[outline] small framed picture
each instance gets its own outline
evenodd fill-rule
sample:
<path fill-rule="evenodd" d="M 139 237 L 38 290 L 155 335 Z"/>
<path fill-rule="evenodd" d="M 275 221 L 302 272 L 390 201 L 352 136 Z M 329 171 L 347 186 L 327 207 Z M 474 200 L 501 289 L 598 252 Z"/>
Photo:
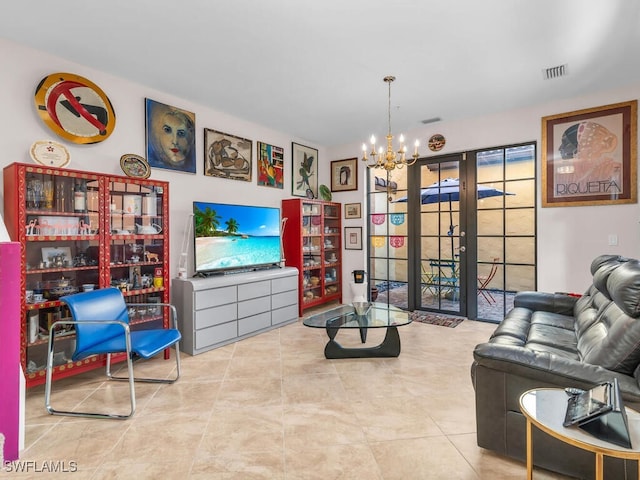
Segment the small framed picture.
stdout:
<path fill-rule="evenodd" d="M 345 210 L 344 208 L 345 215 L 345 219 L 357 219 L 361 218 L 361 203 L 351 203 L 349 204 L 345 204 Z"/>
<path fill-rule="evenodd" d="M 258 158 L 257 156 L 258 166 L 257 185 L 283 189 L 284 167 L 284 148 L 275 146 L 262 142 L 258 141 L 257 146 Z"/>
<path fill-rule="evenodd" d="M 353 191 L 358 189 L 358 185 L 357 158 L 350 158 L 350 159 L 331 161 L 331 191 Z"/>
<path fill-rule="evenodd" d="M 344 244 L 346 250 L 362 250 L 362 227 L 345 227 Z"/>

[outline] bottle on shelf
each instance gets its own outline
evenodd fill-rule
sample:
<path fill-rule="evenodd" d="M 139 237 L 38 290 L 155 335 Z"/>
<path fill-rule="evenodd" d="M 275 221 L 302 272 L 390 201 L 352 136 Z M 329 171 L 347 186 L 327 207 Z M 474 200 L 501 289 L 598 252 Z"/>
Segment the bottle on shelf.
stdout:
<path fill-rule="evenodd" d="M 66 195 L 66 189 L 64 181 L 60 178 L 56 178 L 55 191 L 55 210 L 59 212 L 63 212 L 67 210 Z"/>
<path fill-rule="evenodd" d="M 77 213 L 82 213 L 86 212 L 87 198 L 86 182 L 80 180 L 76 180 L 74 187 L 74 211 Z"/>
<path fill-rule="evenodd" d="M 47 210 L 52 210 L 54 206 L 54 185 L 53 180 L 51 176 L 47 176 L 43 182 L 43 197 L 44 203 L 43 207 Z"/>

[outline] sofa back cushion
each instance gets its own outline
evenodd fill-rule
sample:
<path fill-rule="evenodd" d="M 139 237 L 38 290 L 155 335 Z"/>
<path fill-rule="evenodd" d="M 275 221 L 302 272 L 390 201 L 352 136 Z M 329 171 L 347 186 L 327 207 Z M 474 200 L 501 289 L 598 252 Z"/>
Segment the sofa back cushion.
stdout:
<path fill-rule="evenodd" d="M 622 373 L 632 375 L 640 361 L 640 263 L 636 260 L 627 260 L 612 268 L 610 262 L 603 265 L 594 273 L 594 285 L 576 305 L 576 333 L 578 340 L 577 348 L 583 361 Z"/>

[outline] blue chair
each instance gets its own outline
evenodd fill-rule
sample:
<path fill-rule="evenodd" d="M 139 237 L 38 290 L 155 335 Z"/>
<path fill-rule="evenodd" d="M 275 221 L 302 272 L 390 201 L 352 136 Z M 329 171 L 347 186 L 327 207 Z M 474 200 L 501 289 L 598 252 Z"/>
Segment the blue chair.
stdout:
<path fill-rule="evenodd" d="M 135 413 L 135 381 L 155 383 L 174 383 L 180 376 L 180 361 L 179 342 L 181 335 L 177 327 L 177 312 L 173 305 L 160 303 L 146 304 L 127 304 L 120 290 L 116 288 L 105 288 L 61 297 L 60 301 L 66 304 L 71 312 L 72 320 L 61 320 L 52 324 L 49 331 L 45 392 L 45 407 L 50 414 L 97 418 L 128 419 Z M 51 405 L 52 370 L 54 365 L 54 344 L 56 328 L 62 325 L 74 325 L 77 344 L 71 360 L 77 361 L 92 355 L 106 354 L 106 374 L 109 379 L 128 381 L 131 409 L 129 415 L 54 410 Z M 133 372 L 133 360 L 148 359 L 175 345 L 176 374 L 174 379 L 135 378 Z M 171 313 L 171 328 L 163 329 L 131 330 L 129 324 L 128 307 L 142 305 L 169 308 Z M 126 354 L 128 377 L 116 377 L 111 374 L 111 354 Z"/>

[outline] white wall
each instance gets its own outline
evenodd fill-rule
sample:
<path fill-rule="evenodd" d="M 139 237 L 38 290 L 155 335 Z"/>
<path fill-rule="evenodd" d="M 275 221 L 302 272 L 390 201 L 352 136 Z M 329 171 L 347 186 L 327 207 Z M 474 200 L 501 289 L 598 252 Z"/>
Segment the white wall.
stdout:
<path fill-rule="evenodd" d="M 416 137 L 423 146 L 420 153 L 427 156 L 427 138 L 436 133 L 444 134 L 447 143 L 438 155 L 536 140 L 538 147 L 537 171 L 538 181 L 537 196 L 538 208 L 538 289 L 542 291 L 566 291 L 582 293 L 591 281 L 589 266 L 592 259 L 601 254 L 607 253 L 618 254 L 636 258 L 640 257 L 640 209 L 638 204 L 607 206 L 541 208 L 540 172 L 541 154 L 541 118 L 545 116 L 636 99 L 640 96 L 640 84 L 583 97 L 567 99 L 553 103 L 487 116 L 428 125 L 404 133 L 410 144 Z M 358 155 L 362 144 L 372 132 L 365 132 L 362 138 L 351 144 L 328 149 L 328 156 L 337 159 Z M 357 259 L 352 254 L 345 263 L 350 267 L 364 264 L 365 260 L 362 253 Z M 617 234 L 619 241 L 618 246 L 608 246 L 609 234 Z M 360 201 L 357 195 L 342 196 L 337 200 L 343 202 Z M 364 185 L 365 168 L 359 168 L 359 184 Z"/>
<path fill-rule="evenodd" d="M 29 155 L 29 147 L 35 140 L 51 139 L 64 144 L 70 150 L 71 162 L 68 168 L 123 175 L 119 161 L 122 154 L 131 153 L 145 157 L 145 118 L 144 101 L 146 97 L 196 113 L 197 171 L 195 175 L 154 168 L 151 178 L 170 182 L 170 219 L 171 277 L 176 276 L 181 247 L 194 200 L 280 207 L 282 198 L 291 198 L 291 141 L 319 149 L 319 183 L 328 184 L 329 162 L 323 147 L 261 125 L 254 124 L 225 113 L 214 111 L 173 96 L 60 58 L 0 39 L 0 63 L 5 66 L 0 70 L 0 153 L 0 167 L 16 162 L 33 163 Z M 56 72 L 73 73 L 89 79 L 103 90 L 112 102 L 116 116 L 116 129 L 106 141 L 92 145 L 76 145 L 58 137 L 46 127 L 37 114 L 34 105 L 34 94 L 37 84 L 46 76 Z M 253 140 L 253 167 L 252 182 L 247 182 L 203 176 L 204 128 L 214 129 Z M 256 185 L 256 141 L 266 142 L 284 148 L 285 173 L 283 190 Z M 189 240 L 189 271 L 192 271 L 193 240 Z M 210 92 L 214 95 L 224 95 L 224 92 Z M 5 194 L 0 189 L 0 202 Z"/>
<path fill-rule="evenodd" d="M 122 174 L 119 164 L 120 155 L 131 153 L 145 156 L 144 97 L 150 98 L 194 112 L 196 116 L 197 175 L 192 175 L 157 169 L 152 172 L 152 178 L 171 182 L 171 276 L 175 276 L 187 218 L 194 200 L 280 206 L 280 200 L 291 196 L 291 141 L 319 149 L 319 183 L 330 185 L 329 173 L 331 161 L 359 156 L 361 143 L 373 132 L 366 132 L 352 144 L 328 148 L 238 118 L 228 114 L 208 109 L 173 96 L 60 58 L 0 39 L 0 104 L 3 108 L 0 112 L 0 167 L 15 162 L 32 162 L 27 151 L 35 140 L 52 139 L 64 143 L 72 154 L 71 168 L 108 173 Z M 538 208 L 538 230 L 539 290 L 582 291 L 591 279 L 588 270 L 589 262 L 600 253 L 614 253 L 640 258 L 639 208 L 637 204 L 615 206 Z M 640 84 L 630 87 L 489 116 L 429 125 L 404 133 L 407 138 L 419 138 L 422 145 L 421 153 L 425 155 L 427 139 L 434 133 L 442 133 L 448 142 L 440 154 L 535 140 L 538 144 L 538 169 L 539 173 L 541 116 L 635 99 L 640 95 Z M 41 121 L 36 112 L 33 99 L 36 85 L 45 76 L 56 72 L 74 73 L 86 77 L 101 87 L 113 102 L 117 123 L 114 133 L 105 141 L 94 145 L 76 145 L 57 138 Z M 285 148 L 285 167 L 284 190 L 256 186 L 255 153 L 252 183 L 203 176 L 203 128 L 219 130 L 254 140 L 266 142 Z M 343 203 L 365 202 L 365 168 L 359 168 L 359 191 L 334 193 L 334 200 Z M 343 276 L 348 281 L 352 270 L 366 268 L 364 251 L 344 251 Z M 619 246 L 607 246 L 608 234 L 618 234 Z M 364 210 L 361 220 L 345 220 L 345 226 L 365 225 Z M 350 298 L 348 285 L 344 290 L 345 302 Z M 224 95 L 223 91 L 211 95 Z M 0 202 L 4 195 L 0 189 Z"/>

